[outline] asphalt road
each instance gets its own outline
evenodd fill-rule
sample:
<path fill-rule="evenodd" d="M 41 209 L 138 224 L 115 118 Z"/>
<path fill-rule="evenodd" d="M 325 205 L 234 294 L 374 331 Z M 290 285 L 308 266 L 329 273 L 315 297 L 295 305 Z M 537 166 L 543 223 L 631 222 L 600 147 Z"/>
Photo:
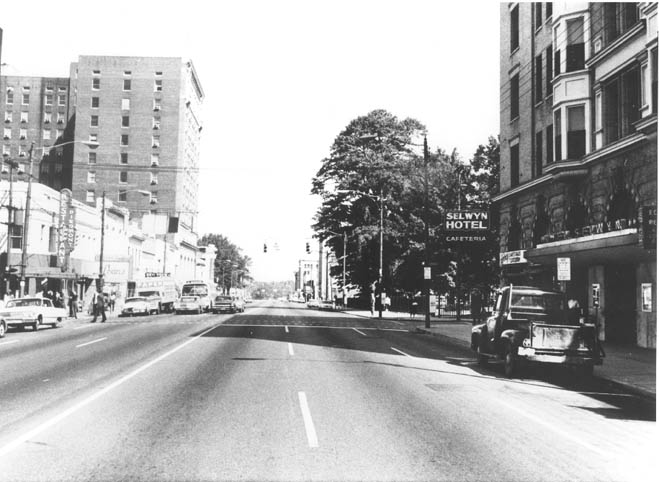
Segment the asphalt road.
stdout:
<path fill-rule="evenodd" d="M 407 332 L 400 324 L 350 317 L 344 314 L 312 311 L 292 303 L 252 303 L 243 315 L 165 315 L 115 320 L 100 325 L 67 320 L 62 328 L 10 333 L 0 343 L 0 480 L 160 481 L 177 480 L 382 480 L 592 481 L 647 480 L 656 474 L 656 404 L 588 381 L 575 381 L 573 375 L 562 371 L 529 373 L 519 380 L 505 380 L 500 366 L 478 367 L 469 351 L 432 336 Z"/>

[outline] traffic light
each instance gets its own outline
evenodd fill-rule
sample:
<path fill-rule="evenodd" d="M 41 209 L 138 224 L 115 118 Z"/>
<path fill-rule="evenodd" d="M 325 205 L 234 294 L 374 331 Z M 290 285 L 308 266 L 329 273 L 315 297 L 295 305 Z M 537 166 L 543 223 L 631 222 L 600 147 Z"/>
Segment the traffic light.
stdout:
<path fill-rule="evenodd" d="M 264 243 L 263 248 L 263 252 L 266 253 L 267 253 L 267 244 Z"/>
<path fill-rule="evenodd" d="M 311 250 L 310 249 L 310 243 L 308 242 L 306 242 L 306 253 L 309 254 L 310 254 Z"/>

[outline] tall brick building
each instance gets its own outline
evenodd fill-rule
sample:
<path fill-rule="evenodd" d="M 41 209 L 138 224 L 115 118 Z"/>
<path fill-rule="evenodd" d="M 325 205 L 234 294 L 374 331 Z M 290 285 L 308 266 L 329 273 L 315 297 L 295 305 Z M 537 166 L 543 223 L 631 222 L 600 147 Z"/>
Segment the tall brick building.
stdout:
<path fill-rule="evenodd" d="M 157 57 L 80 56 L 71 66 L 71 102 L 74 128 L 71 134 L 75 140 L 98 142 L 97 149 L 74 143 L 71 183 L 74 198 L 92 204 L 105 193 L 107 199 L 130 210 L 131 214 L 156 213 L 179 217 L 184 226 L 194 231 L 198 209 L 199 147 L 201 132 L 201 110 L 204 94 L 192 62 L 179 58 Z M 136 190 L 150 191 L 147 197 Z"/>
<path fill-rule="evenodd" d="M 571 279 L 563 285 L 568 294 L 599 319 L 601 339 L 656 348 L 656 212 L 657 186 L 657 3 L 507 2 L 500 5 L 500 108 L 501 160 L 500 193 L 494 198 L 500 219 L 501 267 L 505 281 L 558 287 L 557 258 L 570 258 Z"/>

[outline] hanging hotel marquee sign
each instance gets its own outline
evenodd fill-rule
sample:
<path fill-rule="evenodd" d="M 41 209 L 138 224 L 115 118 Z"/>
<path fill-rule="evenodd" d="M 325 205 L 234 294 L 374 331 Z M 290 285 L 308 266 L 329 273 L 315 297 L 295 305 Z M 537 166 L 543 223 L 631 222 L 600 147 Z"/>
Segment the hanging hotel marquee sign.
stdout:
<path fill-rule="evenodd" d="M 443 228 L 444 228 L 444 240 L 449 243 L 479 242 L 483 242 L 487 241 L 487 234 L 489 227 L 489 212 L 480 210 L 456 210 L 446 212 Z"/>

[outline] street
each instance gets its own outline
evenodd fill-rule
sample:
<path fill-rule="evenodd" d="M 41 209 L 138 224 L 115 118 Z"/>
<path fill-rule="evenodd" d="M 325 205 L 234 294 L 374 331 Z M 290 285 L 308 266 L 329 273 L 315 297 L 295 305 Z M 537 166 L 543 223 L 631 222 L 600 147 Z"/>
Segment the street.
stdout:
<path fill-rule="evenodd" d="M 69 320 L 60 328 L 21 332 L 12 330 L 0 342 L 0 472 L 1 481 L 190 480 L 358 480 L 535 481 L 647 480 L 656 470 L 656 403 L 610 389 L 596 380 L 575 382 L 572 375 L 558 370 L 542 374 L 534 372 L 514 380 L 505 379 L 501 365 L 479 367 L 470 351 L 441 339 L 408 331 L 402 322 L 351 317 L 346 313 L 313 311 L 303 305 L 276 301 L 260 301 L 249 304 L 244 314 L 160 315 L 137 318 L 110 318 L 106 324 Z"/>

